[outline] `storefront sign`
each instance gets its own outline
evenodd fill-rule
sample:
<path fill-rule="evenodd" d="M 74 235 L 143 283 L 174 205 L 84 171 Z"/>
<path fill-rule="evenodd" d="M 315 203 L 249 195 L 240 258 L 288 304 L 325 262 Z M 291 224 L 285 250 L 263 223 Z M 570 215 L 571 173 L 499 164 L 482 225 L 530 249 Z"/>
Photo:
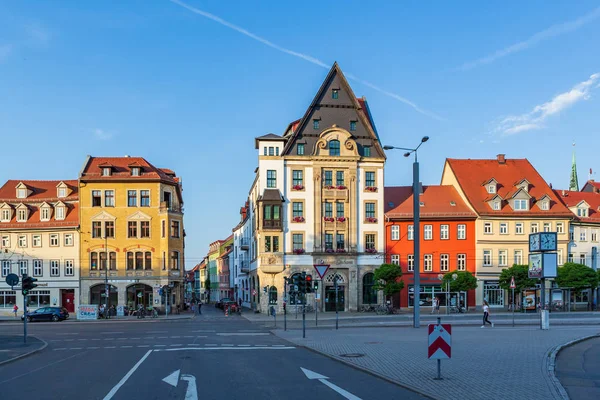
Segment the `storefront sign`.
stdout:
<path fill-rule="evenodd" d="M 80 305 L 77 310 L 77 319 L 80 320 L 94 320 L 98 318 L 98 305 Z"/>
<path fill-rule="evenodd" d="M 543 270 L 542 266 L 543 260 L 543 255 L 540 253 L 535 253 L 533 254 L 529 254 L 529 262 L 528 277 L 533 279 L 537 279 L 542 278 L 542 274 Z"/>
<path fill-rule="evenodd" d="M 124 306 L 123 305 L 119 305 L 118 307 L 117 305 L 117 316 L 124 316 L 125 314 L 124 310 Z"/>

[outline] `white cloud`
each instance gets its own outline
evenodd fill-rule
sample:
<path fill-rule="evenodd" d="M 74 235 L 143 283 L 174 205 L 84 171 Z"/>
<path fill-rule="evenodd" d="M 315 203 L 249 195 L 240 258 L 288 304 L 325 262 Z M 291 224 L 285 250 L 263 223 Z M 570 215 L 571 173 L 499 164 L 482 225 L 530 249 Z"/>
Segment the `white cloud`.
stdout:
<path fill-rule="evenodd" d="M 240 33 L 250 38 L 274 49 L 280 52 L 294 56 L 324 68 L 329 69 L 330 65 L 312 56 L 298 52 L 292 50 L 278 45 L 243 28 L 233 24 L 213 14 L 209 13 L 187 4 L 179 0 L 169 0 L 173 3 L 185 8 L 194 13 L 203 16 Z M 346 74 L 348 79 L 352 79 L 369 87 L 383 94 L 393 98 L 411 107 L 416 111 L 427 116 L 441 120 L 442 118 L 429 111 L 422 109 L 413 102 L 404 97 L 390 92 L 366 81 L 360 79 L 350 74 Z"/>
<path fill-rule="evenodd" d="M 94 135 L 96 139 L 106 141 L 112 139 L 112 137 L 115 135 L 111 132 L 110 132 L 100 129 L 95 129 L 93 132 Z"/>
<path fill-rule="evenodd" d="M 577 19 L 560 24 L 554 25 L 547 29 L 536 33 L 524 41 L 519 42 L 497 51 L 485 57 L 464 64 L 457 69 L 461 70 L 468 70 L 482 65 L 491 63 L 499 59 L 507 56 L 511 54 L 525 50 L 541 42 L 554 37 L 577 30 L 578 29 L 600 17 L 600 6 L 589 13 Z"/>
<path fill-rule="evenodd" d="M 566 92 L 557 95 L 547 102 L 540 105 L 535 106 L 531 112 L 520 115 L 504 117 L 497 125 L 492 133 L 500 133 L 503 135 L 511 135 L 533 130 L 542 129 L 546 120 L 550 117 L 559 113 L 581 101 L 588 100 L 591 96 L 591 90 L 599 86 L 593 86 L 600 81 L 600 73 L 595 73 L 587 80 L 576 84 L 573 88 Z"/>

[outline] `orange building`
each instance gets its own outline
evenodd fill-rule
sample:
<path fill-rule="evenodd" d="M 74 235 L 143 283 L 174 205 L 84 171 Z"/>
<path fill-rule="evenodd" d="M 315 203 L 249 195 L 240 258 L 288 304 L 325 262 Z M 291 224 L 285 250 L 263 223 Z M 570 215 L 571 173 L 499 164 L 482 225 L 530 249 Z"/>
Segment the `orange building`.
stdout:
<path fill-rule="evenodd" d="M 420 254 L 420 306 L 432 306 L 433 297 L 438 297 L 441 307 L 446 305 L 446 288 L 442 286 L 439 275 L 457 270 L 475 273 L 475 221 L 477 216 L 464 202 L 453 186 L 423 186 L 420 196 L 420 231 L 421 241 Z M 405 287 L 394 299 L 394 306 L 412 307 L 414 303 L 414 278 L 413 201 L 413 191 L 411 186 L 385 188 L 385 212 L 386 262 L 401 265 Z M 460 304 L 475 308 L 475 294 L 473 290 L 468 292 L 452 293 L 448 296 L 449 304 Z"/>

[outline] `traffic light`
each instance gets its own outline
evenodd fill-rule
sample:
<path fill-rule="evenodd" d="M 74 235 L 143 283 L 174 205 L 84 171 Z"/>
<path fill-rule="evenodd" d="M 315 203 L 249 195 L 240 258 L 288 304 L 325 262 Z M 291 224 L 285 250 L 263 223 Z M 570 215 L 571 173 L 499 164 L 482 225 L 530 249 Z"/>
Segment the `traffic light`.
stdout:
<path fill-rule="evenodd" d="M 23 296 L 27 296 L 29 292 L 33 289 L 39 285 L 33 283 L 38 281 L 38 279 L 30 277 L 25 274 L 23 275 L 22 286 L 22 292 Z"/>
<path fill-rule="evenodd" d="M 300 276 L 298 275 L 294 275 L 293 277 L 293 281 L 292 283 L 294 287 L 292 291 L 291 289 L 291 293 L 293 291 L 299 291 L 300 285 Z"/>
<path fill-rule="evenodd" d="M 302 272 L 301 274 L 300 281 L 300 292 L 302 293 L 306 293 L 306 272 Z"/>
<path fill-rule="evenodd" d="M 320 281 L 317 280 L 313 281 L 313 290 L 316 294 L 318 292 L 319 286 L 319 282 Z"/>
<path fill-rule="evenodd" d="M 305 282 L 306 280 L 306 293 L 312 293 L 313 286 L 312 275 L 306 275 Z"/>

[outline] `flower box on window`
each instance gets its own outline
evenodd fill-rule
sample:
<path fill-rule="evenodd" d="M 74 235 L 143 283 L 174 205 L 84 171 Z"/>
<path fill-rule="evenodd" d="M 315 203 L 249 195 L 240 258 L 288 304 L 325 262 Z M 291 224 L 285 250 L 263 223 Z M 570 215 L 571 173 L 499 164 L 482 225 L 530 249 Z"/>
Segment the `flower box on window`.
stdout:
<path fill-rule="evenodd" d="M 365 222 L 370 223 L 375 223 L 379 220 L 377 218 L 373 217 L 367 217 L 365 220 Z"/>
<path fill-rule="evenodd" d="M 293 217 L 292 221 L 298 223 L 300 223 L 305 222 L 305 218 L 301 216 L 295 216 L 297 217 Z"/>
<path fill-rule="evenodd" d="M 348 188 L 344 185 L 338 185 L 336 188 L 339 190 L 343 190 Z"/>
<path fill-rule="evenodd" d="M 366 248 L 366 253 L 376 253 L 376 249 L 374 248 Z"/>
<path fill-rule="evenodd" d="M 302 185 L 293 185 L 292 188 L 293 191 L 299 191 L 304 190 L 304 186 Z"/>
<path fill-rule="evenodd" d="M 324 217 L 324 221 L 327 222 L 334 222 L 335 219 L 332 217 Z"/>
<path fill-rule="evenodd" d="M 344 249 L 336 249 L 336 253 L 346 253 L 346 250 Z"/>
<path fill-rule="evenodd" d="M 303 254 L 305 253 L 305 249 L 299 248 L 300 249 L 295 249 L 293 250 L 294 254 Z"/>
<path fill-rule="evenodd" d="M 364 188 L 366 189 L 364 190 L 371 192 L 377 192 L 378 188 L 375 186 L 368 186 Z"/>
<path fill-rule="evenodd" d="M 326 248 L 326 253 L 334 253 L 334 250 L 330 248 L 328 248 L 327 250 Z"/>
<path fill-rule="evenodd" d="M 330 189 L 328 190 L 332 189 L 335 189 L 335 186 L 333 185 L 324 185 L 324 189 Z"/>
<path fill-rule="evenodd" d="M 346 221 L 346 217 L 337 217 L 337 221 L 340 222 L 344 222 Z"/>

